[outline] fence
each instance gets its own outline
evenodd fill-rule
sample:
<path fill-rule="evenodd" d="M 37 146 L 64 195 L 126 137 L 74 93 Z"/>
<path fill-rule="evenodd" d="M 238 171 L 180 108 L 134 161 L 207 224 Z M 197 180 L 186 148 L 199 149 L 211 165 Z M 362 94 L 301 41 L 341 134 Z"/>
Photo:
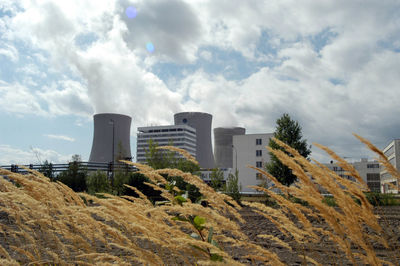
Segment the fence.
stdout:
<path fill-rule="evenodd" d="M 106 171 L 108 175 L 116 171 L 121 170 L 130 172 L 134 172 L 138 170 L 137 168 L 131 165 L 126 164 L 122 163 L 105 163 L 83 162 L 71 162 L 66 164 L 36 164 L 22 165 L 29 169 L 38 171 L 42 172 L 46 171 L 50 171 L 53 173 L 59 173 L 67 170 L 72 166 L 76 167 L 77 166 L 81 169 L 88 171 Z M 16 173 L 20 173 L 24 174 L 28 172 L 27 170 L 23 168 L 18 165 L 12 164 L 10 165 L 0 166 L 2 168 Z"/>

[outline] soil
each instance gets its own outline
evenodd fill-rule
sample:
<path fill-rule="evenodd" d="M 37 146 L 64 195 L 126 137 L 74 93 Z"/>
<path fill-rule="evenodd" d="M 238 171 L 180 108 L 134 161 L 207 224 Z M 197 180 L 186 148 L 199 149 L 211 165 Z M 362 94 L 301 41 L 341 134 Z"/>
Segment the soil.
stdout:
<path fill-rule="evenodd" d="M 319 262 L 323 265 L 352 265 L 343 252 L 334 244 L 325 237 L 322 238 L 320 243 L 314 244 L 307 244 L 300 246 L 290 237 L 287 237 L 277 229 L 275 225 L 267 219 L 248 208 L 245 208 L 241 211 L 242 217 L 248 222 L 240 227 L 246 235 L 255 243 L 267 249 L 276 253 L 280 257 L 281 261 L 289 265 L 300 265 L 304 263 L 303 254 Z M 380 216 L 379 222 L 384 231 L 384 235 L 393 250 L 388 250 L 378 243 L 372 243 L 375 251 L 380 259 L 391 262 L 395 265 L 400 265 L 400 206 L 386 206 L 384 207 L 376 207 L 374 211 L 376 215 Z M 258 237 L 259 234 L 271 234 L 290 244 L 293 250 L 293 252 L 276 244 L 271 241 Z M 327 225 L 319 221 L 313 220 L 313 225 L 327 229 Z M 234 257 L 242 258 L 244 254 L 235 254 Z M 355 248 L 353 252 L 359 252 Z M 248 264 L 252 264 L 249 260 Z M 361 261 L 357 261 L 362 265 Z M 241 262 L 245 262 L 239 259 Z"/>

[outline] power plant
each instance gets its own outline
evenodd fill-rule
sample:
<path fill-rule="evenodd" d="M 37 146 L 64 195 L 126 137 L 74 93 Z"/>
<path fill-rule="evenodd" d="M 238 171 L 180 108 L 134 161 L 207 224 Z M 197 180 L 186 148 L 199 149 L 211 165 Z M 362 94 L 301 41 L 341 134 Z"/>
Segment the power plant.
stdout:
<path fill-rule="evenodd" d="M 214 129 L 214 149 L 215 163 L 216 167 L 221 168 L 233 168 L 233 151 L 235 148 L 233 145 L 233 135 L 245 135 L 246 129 L 241 127 L 219 127 Z"/>
<path fill-rule="evenodd" d="M 122 159 L 131 158 L 130 139 L 131 117 L 126 115 L 110 113 L 103 113 L 94 115 L 94 129 L 93 142 L 89 162 L 114 162 L 118 159 Z"/>
<path fill-rule="evenodd" d="M 182 112 L 174 114 L 174 121 L 175 125 L 188 125 L 196 130 L 196 158 L 201 168 L 214 168 L 214 158 L 212 150 L 211 132 L 212 120 L 212 115 L 207 113 L 199 112 Z"/>

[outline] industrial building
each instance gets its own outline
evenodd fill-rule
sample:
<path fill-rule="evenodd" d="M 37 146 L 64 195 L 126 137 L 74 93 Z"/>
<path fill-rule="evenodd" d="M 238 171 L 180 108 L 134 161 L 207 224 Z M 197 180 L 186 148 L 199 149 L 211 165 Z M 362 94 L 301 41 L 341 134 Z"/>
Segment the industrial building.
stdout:
<path fill-rule="evenodd" d="M 171 145 L 185 150 L 189 152 L 192 156 L 196 157 L 197 152 L 196 149 L 196 129 L 187 125 L 169 125 L 165 126 L 158 126 L 142 127 L 138 127 L 137 142 L 137 156 L 136 160 L 138 163 L 142 163 L 146 162 L 146 152 L 150 139 L 157 143 L 158 146 L 164 146 Z"/>
<path fill-rule="evenodd" d="M 214 135 L 214 150 L 215 166 L 219 168 L 233 168 L 233 135 L 244 135 L 246 131 L 245 128 L 239 127 L 219 127 L 213 129 Z"/>
<path fill-rule="evenodd" d="M 233 170 L 239 170 L 239 182 L 241 186 L 243 193 L 253 193 L 257 191 L 246 187 L 252 185 L 260 185 L 265 182 L 261 175 L 253 169 L 247 167 L 247 165 L 251 165 L 255 167 L 263 169 L 266 163 L 270 162 L 270 156 L 268 150 L 264 147 L 268 145 L 269 141 L 273 136 L 273 133 L 267 133 L 263 134 L 257 134 L 235 135 L 233 137 Z"/>
<path fill-rule="evenodd" d="M 199 112 L 182 112 L 174 115 L 174 125 L 187 125 L 195 129 L 196 129 L 196 158 L 201 168 L 211 169 L 214 168 L 214 158 L 212 148 L 211 133 L 212 119 L 212 115 L 207 113 Z"/>
<path fill-rule="evenodd" d="M 360 161 L 352 162 L 351 165 L 355 168 L 362 178 L 367 184 L 370 191 L 375 192 L 380 192 L 381 189 L 380 174 L 381 171 L 379 161 L 371 161 L 363 157 Z M 331 162 L 324 165 L 341 177 L 354 180 L 354 178 L 345 174 L 346 171 L 335 163 Z"/>
<path fill-rule="evenodd" d="M 384 193 L 399 193 L 400 187 L 399 181 L 396 177 L 392 176 L 381 164 L 381 173 L 380 171 L 381 179 L 381 192 Z M 400 139 L 393 139 L 383 150 L 383 152 L 390 162 L 399 172 L 400 168 Z"/>
<path fill-rule="evenodd" d="M 94 129 L 93 142 L 89 162 L 98 162 L 105 163 L 114 162 L 120 159 L 131 159 L 130 140 L 131 117 L 126 115 L 109 113 L 94 114 Z"/>

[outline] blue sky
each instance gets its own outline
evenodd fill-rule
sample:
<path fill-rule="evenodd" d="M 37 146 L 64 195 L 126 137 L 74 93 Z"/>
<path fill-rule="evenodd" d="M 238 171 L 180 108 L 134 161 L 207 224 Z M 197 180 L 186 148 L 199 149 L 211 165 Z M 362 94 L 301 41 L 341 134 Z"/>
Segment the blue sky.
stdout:
<path fill-rule="evenodd" d="M 311 143 L 316 142 L 329 146 L 340 155 L 357 159 L 361 157 L 374 158 L 350 133 L 355 132 L 369 139 L 381 149 L 394 138 L 400 138 L 399 108 L 400 86 L 400 2 L 396 0 L 389 1 L 325 1 L 195 0 L 148 0 L 144 1 L 112 0 L 96 1 L 4 0 L 0 5 L 0 164 L 21 163 L 36 163 L 40 161 L 67 162 L 73 154 L 80 154 L 85 161 L 89 158 L 93 134 L 92 114 L 104 112 L 124 113 L 132 117 L 131 142 L 133 155 L 136 149 L 136 127 L 153 124 L 164 125 L 173 123 L 173 113 L 183 111 L 201 111 L 213 114 L 213 126 L 244 126 L 248 133 L 273 133 L 276 119 L 287 112 L 302 125 L 304 137 Z M 314 147 L 312 157 L 322 161 L 330 160 Z M 127 14 L 127 10 L 136 10 L 135 16 Z"/>

